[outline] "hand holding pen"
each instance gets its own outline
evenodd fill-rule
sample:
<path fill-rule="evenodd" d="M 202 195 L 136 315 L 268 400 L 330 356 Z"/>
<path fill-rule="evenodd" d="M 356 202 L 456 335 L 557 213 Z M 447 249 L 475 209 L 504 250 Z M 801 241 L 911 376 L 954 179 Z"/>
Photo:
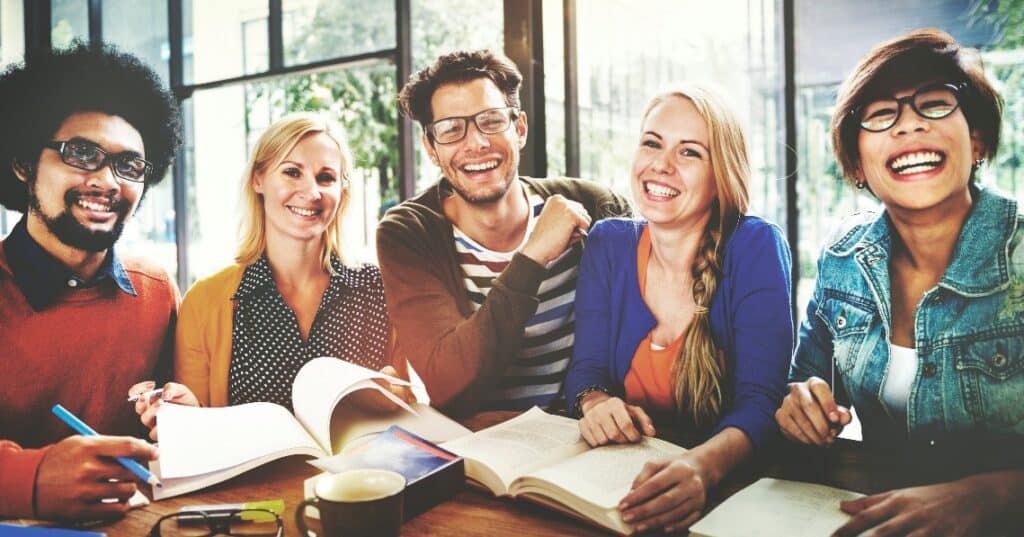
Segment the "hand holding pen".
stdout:
<path fill-rule="evenodd" d="M 134 403 L 135 412 L 140 416 L 140 420 L 150 431 L 149 437 L 154 441 L 158 440 L 156 414 L 162 402 L 169 402 L 191 406 L 199 406 L 198 399 L 188 387 L 182 384 L 170 382 L 158 389 L 154 381 L 145 381 L 133 385 L 129 390 L 128 403 Z"/>
<path fill-rule="evenodd" d="M 853 419 L 849 409 L 836 403 L 830 386 L 823 378 L 811 377 L 807 381 L 789 383 L 789 390 L 775 416 L 783 435 L 795 442 L 825 447 L 832 445 L 840 432 Z"/>
<path fill-rule="evenodd" d="M 157 451 L 155 447 L 137 438 L 81 433 L 92 429 L 77 429 L 72 423 L 83 423 L 61 407 L 61 412 L 53 411 L 80 434 L 69 437 L 47 448 L 37 470 L 35 480 L 35 519 L 82 519 L 113 518 L 121 515 L 129 509 L 127 501 L 137 490 L 136 480 L 155 481 L 136 460 L 147 461 L 157 459 Z M 117 459 L 128 461 L 144 473 L 135 473 Z"/>

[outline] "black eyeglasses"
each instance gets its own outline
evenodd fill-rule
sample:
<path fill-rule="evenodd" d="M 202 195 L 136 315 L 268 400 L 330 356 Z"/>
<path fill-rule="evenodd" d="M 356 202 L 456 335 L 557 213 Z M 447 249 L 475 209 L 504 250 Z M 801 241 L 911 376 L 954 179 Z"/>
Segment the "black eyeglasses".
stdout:
<path fill-rule="evenodd" d="M 80 139 L 74 139 L 66 141 L 49 141 L 45 147 L 59 151 L 63 163 L 76 168 L 91 171 L 96 171 L 109 164 L 115 175 L 128 181 L 142 183 L 152 174 L 153 165 L 132 151 L 117 153 L 109 153 L 93 142 Z"/>
<path fill-rule="evenodd" d="M 450 117 L 439 120 L 427 125 L 427 131 L 433 140 L 440 144 L 448 144 L 458 142 L 464 138 L 468 130 L 468 123 L 471 119 L 482 134 L 495 134 L 507 130 L 514 119 L 518 117 L 519 110 L 514 107 L 504 107 L 485 110 L 470 116 Z"/>
<path fill-rule="evenodd" d="M 283 523 L 279 515 L 273 511 L 265 509 L 232 509 L 217 511 L 181 511 L 165 515 L 159 519 L 149 532 L 149 537 L 206 537 L 219 535 L 249 537 L 283 537 Z"/>
<path fill-rule="evenodd" d="M 899 120 L 904 103 L 909 105 L 912 110 L 922 118 L 935 120 L 944 118 L 950 115 L 960 107 L 960 96 L 966 87 L 965 83 L 953 84 L 945 83 L 925 86 L 919 89 L 912 95 L 897 99 L 893 98 L 875 100 L 862 107 L 856 108 L 851 113 L 857 118 L 861 128 L 871 132 L 882 132 L 892 127 Z"/>

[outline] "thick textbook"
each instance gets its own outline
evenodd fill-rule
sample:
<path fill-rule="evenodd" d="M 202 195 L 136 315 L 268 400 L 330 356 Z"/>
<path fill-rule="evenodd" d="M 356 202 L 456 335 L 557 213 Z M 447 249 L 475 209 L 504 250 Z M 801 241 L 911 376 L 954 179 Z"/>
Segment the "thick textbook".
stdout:
<path fill-rule="evenodd" d="M 466 478 L 500 496 L 521 497 L 561 511 L 581 519 L 624 535 L 633 534 L 633 528 L 621 519 L 617 504 L 629 492 L 632 482 L 645 463 L 656 458 L 684 453 L 686 449 L 658 439 L 649 437 L 636 444 L 619 444 L 590 448 L 580 436 L 576 420 L 548 414 L 535 407 L 513 419 L 478 432 L 441 444 L 444 448 L 465 458 Z"/>
<path fill-rule="evenodd" d="M 346 470 L 367 468 L 391 470 L 402 474 L 406 479 L 407 487 L 405 493 L 404 518 L 409 519 L 454 496 L 462 489 L 465 480 L 463 458 L 399 426 L 393 426 L 366 442 L 362 442 L 332 457 L 314 460 L 309 463 L 326 472 L 307 480 L 304 484 L 306 497 L 312 497 L 316 480 L 330 473 L 338 473 Z"/>
<path fill-rule="evenodd" d="M 690 528 L 690 535 L 694 537 L 747 537 L 753 535 L 764 537 L 813 537 L 830 535 L 848 520 L 849 516 L 839 509 L 840 501 L 860 498 L 862 494 L 823 485 L 769 478 L 763 478 L 728 498 Z"/>
<path fill-rule="evenodd" d="M 158 500 L 175 496 L 213 485 L 274 460 L 293 455 L 320 457 L 330 456 L 358 438 L 385 430 L 391 423 L 397 423 L 430 440 L 441 441 L 467 434 L 468 430 L 426 405 L 409 406 L 375 381 L 379 379 L 398 384 L 406 382 L 335 358 L 316 358 L 301 368 L 293 384 L 293 414 L 283 407 L 272 403 L 252 403 L 227 407 L 203 408 L 166 404 L 157 412 L 160 458 L 149 465 L 163 483 L 163 488 L 153 487 L 153 498 Z M 394 402 L 397 408 L 395 412 L 375 415 L 342 403 L 343 398 L 359 390 L 375 390 Z"/>

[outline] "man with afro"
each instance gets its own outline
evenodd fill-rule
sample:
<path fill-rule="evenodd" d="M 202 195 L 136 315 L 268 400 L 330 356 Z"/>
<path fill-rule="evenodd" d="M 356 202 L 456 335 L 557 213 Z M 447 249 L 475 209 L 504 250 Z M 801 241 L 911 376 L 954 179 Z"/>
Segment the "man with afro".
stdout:
<path fill-rule="evenodd" d="M 148 189 L 162 180 L 181 141 L 177 103 L 152 70 L 135 57 L 101 44 L 76 44 L 67 49 L 31 55 L 31 62 L 6 68 L 0 79 L 0 204 L 24 215 L 0 245 L 0 409 L 0 518 L 93 519 L 121 516 L 136 488 L 135 477 L 111 458 L 121 456 L 147 461 L 156 458 L 156 448 L 133 436 L 141 433 L 131 405 L 125 403 L 126 388 L 145 378 L 165 379 L 169 376 L 178 292 L 167 272 L 149 261 L 121 254 L 114 246 Z M 51 407 L 58 402 L 105 435 L 80 437 L 51 414 Z"/>

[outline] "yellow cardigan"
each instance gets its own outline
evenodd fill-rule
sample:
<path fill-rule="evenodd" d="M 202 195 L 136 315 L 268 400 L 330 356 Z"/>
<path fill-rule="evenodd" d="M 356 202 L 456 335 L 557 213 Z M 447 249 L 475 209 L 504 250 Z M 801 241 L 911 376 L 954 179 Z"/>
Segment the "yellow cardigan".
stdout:
<path fill-rule="evenodd" d="M 244 265 L 234 264 L 204 279 L 197 281 L 187 292 L 180 307 L 175 339 L 174 378 L 189 387 L 203 406 L 228 406 L 228 374 L 232 353 L 233 303 L 232 299 L 238 288 L 245 270 Z"/>
<path fill-rule="evenodd" d="M 186 293 L 179 309 L 175 340 L 174 379 L 191 389 L 202 406 L 228 406 L 228 378 L 232 352 L 232 339 L 234 304 L 232 298 L 236 293 L 244 274 L 245 266 L 234 264 L 204 279 L 197 281 Z M 398 378 L 408 379 L 408 364 L 406 360 L 397 360 L 395 353 L 396 335 L 393 329 L 384 359 L 396 369 Z"/>

